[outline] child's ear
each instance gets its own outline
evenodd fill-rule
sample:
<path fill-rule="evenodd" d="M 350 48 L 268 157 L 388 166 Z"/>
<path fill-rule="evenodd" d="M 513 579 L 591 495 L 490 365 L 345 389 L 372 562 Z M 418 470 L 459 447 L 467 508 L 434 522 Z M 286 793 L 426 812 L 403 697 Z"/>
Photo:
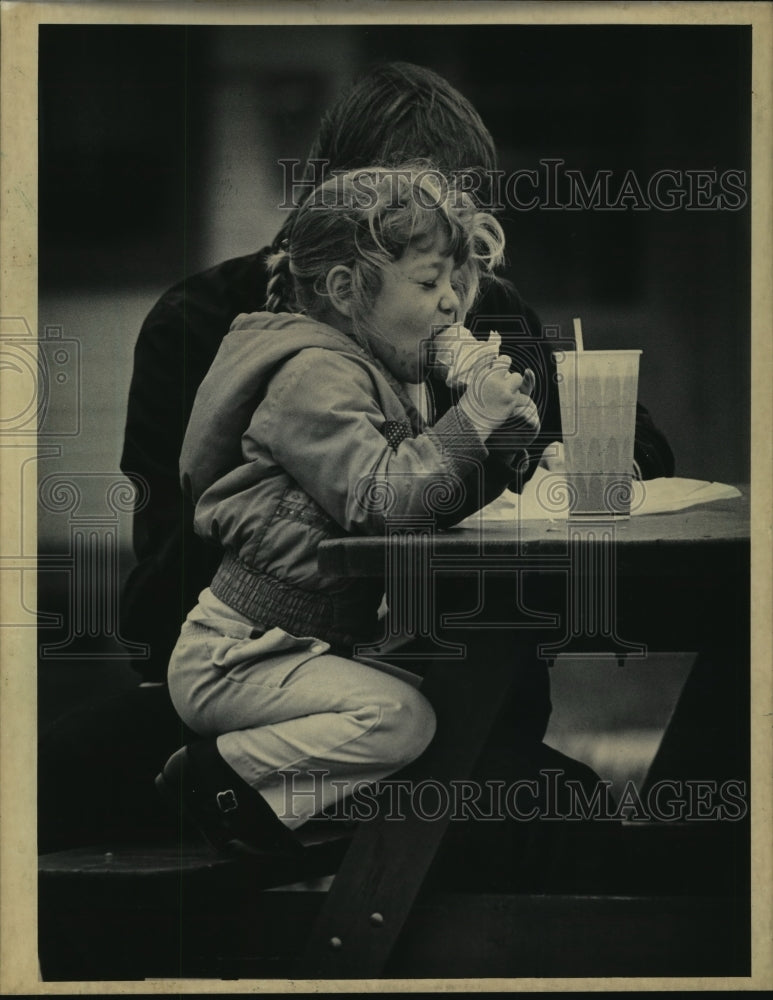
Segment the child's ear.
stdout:
<path fill-rule="evenodd" d="M 326 277 L 326 289 L 330 302 L 339 312 L 348 317 L 352 316 L 352 294 L 351 269 L 343 265 L 337 265 L 330 270 Z"/>

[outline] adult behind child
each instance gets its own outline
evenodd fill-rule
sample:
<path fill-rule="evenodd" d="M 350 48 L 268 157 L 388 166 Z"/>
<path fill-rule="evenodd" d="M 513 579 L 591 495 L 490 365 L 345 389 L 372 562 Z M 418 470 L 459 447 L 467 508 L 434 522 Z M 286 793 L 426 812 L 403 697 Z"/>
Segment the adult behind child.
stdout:
<path fill-rule="evenodd" d="M 139 687 L 82 707 L 56 721 L 41 740 L 39 760 L 39 838 L 42 851 L 112 837 L 153 839 L 167 832 L 151 784 L 159 763 L 186 739 L 165 687 L 167 667 L 182 622 L 217 567 L 219 553 L 194 534 L 192 509 L 179 488 L 178 458 L 194 397 L 236 315 L 263 309 L 267 295 L 269 247 L 185 279 L 162 297 L 149 314 L 137 338 L 121 468 L 148 486 L 147 505 L 134 513 L 133 542 L 137 562 L 120 597 L 121 636 L 149 647 L 149 656 L 132 662 L 141 679 Z M 446 173 L 477 167 L 485 175 L 497 167 L 493 140 L 472 105 L 444 79 L 424 67 L 395 62 L 368 71 L 326 113 L 310 153 L 307 177 L 318 176 L 323 163 L 329 172 L 375 164 L 394 165 L 404 158 L 429 158 Z M 531 668 L 515 675 L 514 709 L 522 732 L 530 725 L 530 739 L 540 744 L 550 711 L 547 669 Z M 475 307 L 481 315 L 509 317 L 523 328 L 550 365 L 538 318 L 512 289 L 492 285 Z M 645 478 L 673 474 L 673 458 L 666 442 L 640 406 L 637 417 L 636 456 Z M 557 400 L 549 388 L 539 399 L 542 431 L 529 450 L 529 469 L 537 464 L 542 445 L 561 436 Z M 557 755 L 548 765 L 570 768 L 573 763 Z"/>
<path fill-rule="evenodd" d="M 213 571 L 217 557 L 193 532 L 191 511 L 180 491 L 178 460 L 188 418 L 197 391 L 236 315 L 264 309 L 267 295 L 267 257 L 280 246 L 293 213 L 270 246 L 187 278 L 161 297 L 143 324 L 136 346 L 121 467 L 126 474 L 138 477 L 148 485 L 148 502 L 134 514 L 134 545 L 137 562 L 121 597 L 121 633 L 125 639 L 150 645 L 149 657 L 132 662 L 144 681 L 163 682 L 180 624 Z M 328 174 L 372 165 L 395 166 L 403 160 L 428 160 L 444 174 L 476 170 L 485 180 L 498 169 L 494 141 L 474 107 L 442 77 L 425 67 L 392 62 L 368 71 L 324 115 L 307 160 L 305 188 L 297 184 L 298 195 L 308 192 Z M 490 284 L 474 307 L 475 316 L 509 317 L 510 327 L 522 330 L 540 356 L 535 362 L 544 373 L 553 373 L 552 345 L 541 337 L 541 321 L 511 285 Z M 637 407 L 635 457 L 645 479 L 673 474 L 673 458 L 669 446 L 642 406 Z M 529 449 L 528 475 L 536 466 L 545 444 L 561 438 L 561 429 L 557 393 L 547 377 L 538 388 L 542 432 Z M 502 351 L 516 353 L 506 336 Z"/>

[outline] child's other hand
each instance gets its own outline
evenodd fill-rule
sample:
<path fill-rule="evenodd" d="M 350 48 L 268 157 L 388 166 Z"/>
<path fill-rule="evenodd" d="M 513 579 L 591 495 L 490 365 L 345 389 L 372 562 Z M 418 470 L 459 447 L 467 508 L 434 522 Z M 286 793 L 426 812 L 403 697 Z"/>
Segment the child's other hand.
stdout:
<path fill-rule="evenodd" d="M 546 446 L 539 461 L 539 466 L 550 472 L 554 472 L 561 473 L 565 471 L 565 465 L 564 446 L 562 442 L 552 442 Z"/>

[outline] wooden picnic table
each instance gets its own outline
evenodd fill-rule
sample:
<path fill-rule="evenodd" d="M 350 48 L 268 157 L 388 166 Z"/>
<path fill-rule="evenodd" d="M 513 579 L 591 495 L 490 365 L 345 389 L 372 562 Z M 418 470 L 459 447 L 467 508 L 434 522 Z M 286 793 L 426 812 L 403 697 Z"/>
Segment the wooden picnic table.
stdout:
<path fill-rule="evenodd" d="M 515 663 L 537 658 L 550 662 L 563 653 L 603 655 L 634 664 L 653 650 L 696 651 L 696 664 L 725 657 L 730 683 L 709 695 L 710 710 L 727 713 L 716 757 L 741 777 L 748 743 L 749 587 L 750 546 L 749 489 L 743 488 L 741 497 L 669 513 L 613 519 L 471 523 L 445 531 L 434 531 L 428 519 L 395 519 L 383 538 L 349 538 L 323 543 L 319 555 L 321 569 L 340 578 L 385 577 L 390 615 L 389 635 L 364 652 L 375 657 L 406 628 L 422 635 L 427 665 L 422 688 L 435 707 L 439 726 L 431 746 L 403 777 L 448 783 L 468 777 L 508 692 Z M 298 975 L 314 978 L 371 977 L 381 975 L 416 901 L 425 876 L 448 827 L 448 814 L 431 822 L 409 811 L 398 822 L 382 813 L 359 827 L 338 871 L 309 938 Z M 695 705 L 680 703 L 662 743 L 667 752 L 659 767 L 673 777 L 686 772 L 698 732 L 711 721 L 694 713 L 708 711 L 705 690 Z M 416 655 L 396 648 L 387 655 L 394 663 Z"/>

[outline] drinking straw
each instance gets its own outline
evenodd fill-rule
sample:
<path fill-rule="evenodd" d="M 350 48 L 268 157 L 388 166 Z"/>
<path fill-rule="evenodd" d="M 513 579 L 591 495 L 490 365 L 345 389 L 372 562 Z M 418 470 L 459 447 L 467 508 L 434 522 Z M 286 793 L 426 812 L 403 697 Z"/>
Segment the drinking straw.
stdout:
<path fill-rule="evenodd" d="M 576 316 L 573 320 L 574 332 L 576 344 L 576 351 L 584 351 L 581 319 Z"/>

